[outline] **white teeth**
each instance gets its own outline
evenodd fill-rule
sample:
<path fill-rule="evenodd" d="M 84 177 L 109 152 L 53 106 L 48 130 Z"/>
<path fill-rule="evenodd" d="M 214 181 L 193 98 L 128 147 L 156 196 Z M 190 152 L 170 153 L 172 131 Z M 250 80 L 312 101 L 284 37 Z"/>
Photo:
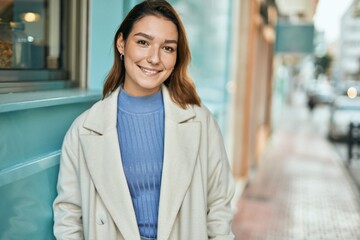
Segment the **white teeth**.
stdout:
<path fill-rule="evenodd" d="M 144 69 L 146 68 L 141 68 L 144 73 L 148 75 L 152 75 L 158 73 L 158 71 L 154 70 Z"/>

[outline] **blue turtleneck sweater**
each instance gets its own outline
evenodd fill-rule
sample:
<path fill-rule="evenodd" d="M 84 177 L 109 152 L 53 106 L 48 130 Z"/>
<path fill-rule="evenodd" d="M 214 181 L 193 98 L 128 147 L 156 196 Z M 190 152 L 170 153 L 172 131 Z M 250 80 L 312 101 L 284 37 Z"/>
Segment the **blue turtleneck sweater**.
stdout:
<path fill-rule="evenodd" d="M 141 237 L 157 238 L 157 228 L 159 203 L 164 147 L 164 107 L 161 91 L 149 96 L 140 97 L 130 96 L 121 88 L 118 98 L 117 121 L 117 128 L 122 161 L 124 171 L 131 196 L 139 230 Z"/>

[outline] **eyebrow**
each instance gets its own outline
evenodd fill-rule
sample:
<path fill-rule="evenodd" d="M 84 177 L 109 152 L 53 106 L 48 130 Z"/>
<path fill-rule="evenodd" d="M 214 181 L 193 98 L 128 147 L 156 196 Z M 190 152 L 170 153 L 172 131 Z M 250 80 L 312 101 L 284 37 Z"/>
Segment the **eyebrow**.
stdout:
<path fill-rule="evenodd" d="M 141 36 L 150 40 L 152 40 L 155 38 L 152 36 L 142 32 L 137 32 L 139 33 L 134 34 L 134 36 Z M 166 44 L 172 43 L 176 44 L 178 43 L 177 40 L 165 40 L 164 43 L 168 43 Z"/>

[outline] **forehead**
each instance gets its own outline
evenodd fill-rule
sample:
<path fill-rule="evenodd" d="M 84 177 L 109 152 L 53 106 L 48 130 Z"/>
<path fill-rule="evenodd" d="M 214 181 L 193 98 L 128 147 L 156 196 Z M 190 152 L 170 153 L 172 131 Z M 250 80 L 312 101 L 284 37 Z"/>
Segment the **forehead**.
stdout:
<path fill-rule="evenodd" d="M 159 38 L 169 40 L 177 40 L 178 38 L 178 33 L 176 25 L 171 21 L 163 17 L 154 16 L 152 15 L 151 15 L 143 17 L 136 22 L 134 24 L 131 32 L 130 35 L 133 35 L 140 32 L 145 33 L 155 38 Z"/>

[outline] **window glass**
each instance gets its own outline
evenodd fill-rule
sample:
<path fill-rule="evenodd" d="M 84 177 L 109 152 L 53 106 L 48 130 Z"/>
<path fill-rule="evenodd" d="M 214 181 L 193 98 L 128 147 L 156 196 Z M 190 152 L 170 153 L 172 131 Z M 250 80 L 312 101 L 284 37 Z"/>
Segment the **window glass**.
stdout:
<path fill-rule="evenodd" d="M 0 4 L 0 69 L 54 69 L 59 68 L 60 64 L 58 62 L 60 57 L 59 46 L 59 41 L 50 41 L 55 37 L 60 39 L 60 28 L 56 23 L 60 16 L 60 7 L 55 11 L 50 12 L 49 8 L 56 4 L 60 6 L 58 1 L 36 0 L 2 0 Z M 51 26 L 56 28 L 50 31 L 52 32 L 47 31 L 49 24 L 56 24 Z"/>
<path fill-rule="evenodd" d="M 72 86 L 69 76 L 70 69 L 66 69 L 68 62 L 66 60 L 69 56 L 69 49 L 67 37 L 67 33 L 71 24 L 69 20 L 69 11 L 63 11 L 63 9 L 70 9 L 69 1 L 55 0 L 0 0 L 0 93 L 66 88 Z"/>

